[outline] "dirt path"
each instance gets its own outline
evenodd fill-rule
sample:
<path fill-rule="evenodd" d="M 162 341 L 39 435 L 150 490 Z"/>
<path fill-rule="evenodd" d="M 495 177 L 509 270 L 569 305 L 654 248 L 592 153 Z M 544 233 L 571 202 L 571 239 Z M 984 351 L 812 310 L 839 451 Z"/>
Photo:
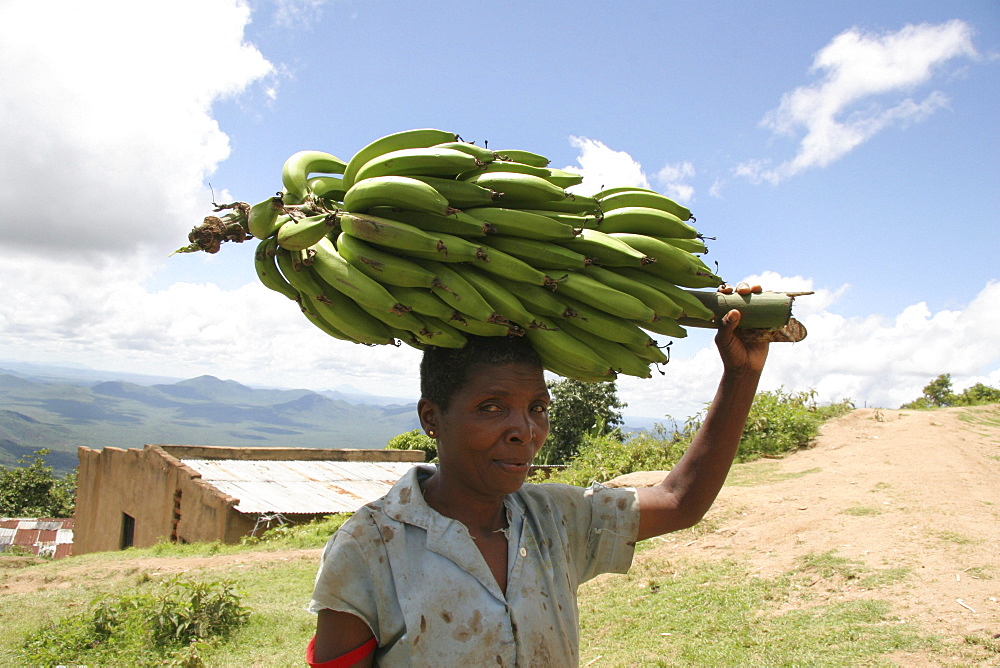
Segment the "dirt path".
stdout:
<path fill-rule="evenodd" d="M 930 412 L 860 409 L 825 425 L 815 447 L 779 460 L 763 460 L 740 467 L 707 518 L 711 531 L 682 543 L 671 536 L 645 558 L 655 558 L 667 551 L 676 556 L 746 559 L 764 577 L 791 571 L 810 558 L 841 566 L 831 578 L 817 576 L 810 599 L 848 599 L 872 596 L 892 602 L 898 615 L 960 646 L 968 633 L 992 638 L 1000 633 L 1000 410 L 995 406 L 982 409 L 947 409 Z M 879 573 L 898 576 L 898 583 L 872 590 L 851 581 L 851 570 L 861 574 Z M 918 657 L 896 657 L 902 665 L 923 665 Z"/>

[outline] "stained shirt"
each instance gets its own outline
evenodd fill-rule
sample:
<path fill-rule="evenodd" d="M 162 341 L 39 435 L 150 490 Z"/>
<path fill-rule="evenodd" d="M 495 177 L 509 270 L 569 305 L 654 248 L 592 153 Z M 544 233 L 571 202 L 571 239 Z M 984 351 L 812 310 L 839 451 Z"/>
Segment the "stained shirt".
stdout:
<path fill-rule="evenodd" d="M 375 661 L 378 666 L 576 666 L 579 662 L 579 627 L 577 587 L 602 572 L 625 573 L 631 565 L 638 528 L 639 512 L 636 490 L 629 488 L 612 489 L 596 484 L 587 489 L 563 484 L 527 484 L 504 499 L 508 523 L 508 575 L 506 595 L 501 589 L 464 524 L 441 515 L 426 504 L 418 482 L 434 473 L 434 467 L 415 466 L 382 498 L 360 509 L 336 532 L 325 547 L 309 610 L 329 609 L 353 614 L 366 622 L 378 640 Z"/>

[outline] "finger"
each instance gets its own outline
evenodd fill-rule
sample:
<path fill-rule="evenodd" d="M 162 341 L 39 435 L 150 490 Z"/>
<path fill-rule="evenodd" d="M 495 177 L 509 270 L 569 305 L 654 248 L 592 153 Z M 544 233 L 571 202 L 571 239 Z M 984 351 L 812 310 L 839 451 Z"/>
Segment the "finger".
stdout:
<path fill-rule="evenodd" d="M 741 312 L 737 309 L 732 309 L 722 317 L 722 321 L 723 329 L 727 330 L 731 333 L 738 325 L 742 316 Z"/>

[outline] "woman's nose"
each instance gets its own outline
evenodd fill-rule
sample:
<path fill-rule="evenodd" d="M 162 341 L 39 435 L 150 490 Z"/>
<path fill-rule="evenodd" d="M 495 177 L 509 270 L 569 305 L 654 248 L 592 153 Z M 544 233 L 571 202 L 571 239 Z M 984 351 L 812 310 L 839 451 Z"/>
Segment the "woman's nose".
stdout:
<path fill-rule="evenodd" d="M 537 428 L 529 413 L 516 413 L 512 418 L 512 423 L 509 427 L 507 434 L 508 440 L 512 442 L 530 442 L 534 440 L 538 432 Z"/>

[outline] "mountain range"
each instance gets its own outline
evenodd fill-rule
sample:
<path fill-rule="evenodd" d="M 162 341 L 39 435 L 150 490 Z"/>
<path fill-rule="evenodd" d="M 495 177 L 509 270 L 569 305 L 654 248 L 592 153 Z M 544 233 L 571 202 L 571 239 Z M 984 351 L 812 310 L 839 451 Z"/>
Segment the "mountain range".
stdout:
<path fill-rule="evenodd" d="M 143 384 L 126 380 L 93 380 L 94 371 L 38 367 L 26 372 L 23 366 L 17 370 L 0 367 L 0 465 L 16 465 L 19 458 L 46 447 L 50 452 L 45 461 L 61 474 L 77 466 L 77 446 L 139 448 L 147 444 L 310 447 L 319 448 L 382 448 L 391 437 L 418 427 L 415 405 L 397 399 L 332 391 L 252 388 L 233 381 L 204 376 L 180 381 Z"/>

